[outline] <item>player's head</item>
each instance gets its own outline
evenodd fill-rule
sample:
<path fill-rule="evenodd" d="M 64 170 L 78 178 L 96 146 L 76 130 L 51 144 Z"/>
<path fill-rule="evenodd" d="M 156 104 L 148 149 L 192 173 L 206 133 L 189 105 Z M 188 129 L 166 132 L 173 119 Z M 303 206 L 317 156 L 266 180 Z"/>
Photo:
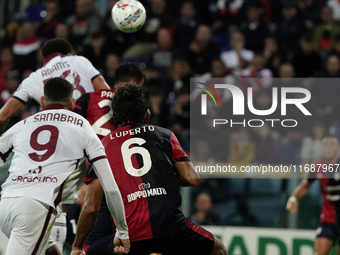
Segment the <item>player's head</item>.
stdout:
<path fill-rule="evenodd" d="M 332 136 L 327 136 L 322 139 L 322 143 L 321 147 L 324 157 L 324 159 L 329 160 L 333 159 L 334 158 L 338 155 L 339 149 L 339 143 L 337 138 Z"/>
<path fill-rule="evenodd" d="M 56 39 L 52 39 L 46 42 L 42 48 L 42 53 L 44 58 L 45 58 L 54 53 L 60 53 L 64 55 L 67 55 L 71 53 L 73 48 L 72 49 L 72 45 L 66 40 L 61 38 L 54 38 Z"/>
<path fill-rule="evenodd" d="M 122 87 L 121 87 L 116 91 L 112 101 L 113 119 L 117 127 L 129 124 L 133 124 L 144 123 L 145 115 L 148 108 L 146 95 L 143 86 L 138 85 L 134 84 L 126 84 Z"/>
<path fill-rule="evenodd" d="M 137 64 L 128 62 L 127 62 L 120 64 L 117 68 L 115 72 L 115 81 L 114 88 L 117 89 L 123 86 L 128 83 L 134 83 L 141 86 L 144 82 L 144 75 L 143 73 Z"/>
<path fill-rule="evenodd" d="M 66 80 L 62 78 L 57 77 L 49 80 L 48 80 L 44 86 L 44 96 L 42 96 L 40 100 L 42 108 L 43 107 L 50 105 L 61 105 L 71 110 L 73 110 L 75 105 L 75 100 L 73 97 L 73 87 L 71 83 Z"/>

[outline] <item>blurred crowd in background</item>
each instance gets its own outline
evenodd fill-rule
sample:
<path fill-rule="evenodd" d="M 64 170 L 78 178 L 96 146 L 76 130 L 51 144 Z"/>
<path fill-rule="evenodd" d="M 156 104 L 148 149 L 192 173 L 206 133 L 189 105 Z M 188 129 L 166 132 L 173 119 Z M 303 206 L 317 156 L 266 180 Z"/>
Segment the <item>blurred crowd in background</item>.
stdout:
<path fill-rule="evenodd" d="M 336 0 L 142 0 L 147 12 L 147 19 L 143 28 L 137 33 L 127 34 L 118 31 L 112 22 L 111 9 L 117 0 L 1 0 L 0 8 L 0 104 L 4 104 L 11 96 L 22 80 L 44 64 L 40 49 L 46 40 L 57 37 L 67 39 L 74 47 L 74 54 L 86 56 L 102 74 L 110 86 L 113 86 L 115 69 L 123 61 L 137 62 L 144 71 L 152 124 L 169 128 L 178 136 L 183 147 L 189 152 L 190 96 L 194 101 L 197 94 L 190 85 L 190 78 L 195 78 L 204 83 L 216 77 L 228 81 L 254 79 L 259 81 L 245 85 L 253 87 L 255 109 L 268 109 L 271 105 L 271 88 L 276 78 L 282 78 L 283 83 L 274 87 L 295 86 L 305 87 L 311 91 L 313 100 L 309 106 L 314 118 L 306 120 L 295 114 L 295 119 L 301 119 L 299 127 L 288 131 L 272 128 L 268 125 L 255 129 L 242 128 L 228 131 L 223 142 L 227 149 L 226 153 L 215 153 L 215 158 L 209 157 L 212 146 L 211 141 L 203 140 L 195 144 L 196 155 L 200 161 L 213 162 L 227 161 L 233 163 L 249 164 L 255 162 L 275 164 L 287 163 L 292 164 L 309 163 L 321 158 L 320 140 L 329 133 L 340 136 L 340 86 L 335 79 L 329 79 L 326 85 L 309 81 L 301 82 L 291 78 L 340 78 L 340 3 Z M 193 193 L 193 221 L 202 224 L 253 226 L 286 226 L 285 202 L 287 197 L 287 180 L 211 179 L 205 179 Z M 313 228 L 317 225 L 320 197 L 317 189 L 313 189 L 302 204 L 299 227 Z M 11 125 L 39 110 L 39 105 L 32 101 L 12 119 Z M 227 94 L 221 97 L 227 108 L 232 103 L 231 97 Z M 307 209 L 309 214 L 303 215 Z"/>

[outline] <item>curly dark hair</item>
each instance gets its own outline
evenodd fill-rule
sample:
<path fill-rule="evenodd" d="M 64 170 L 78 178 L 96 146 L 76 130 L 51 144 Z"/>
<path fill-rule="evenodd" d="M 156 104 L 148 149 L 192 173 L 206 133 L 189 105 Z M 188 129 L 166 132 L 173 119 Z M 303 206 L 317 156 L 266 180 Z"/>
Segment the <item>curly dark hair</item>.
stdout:
<path fill-rule="evenodd" d="M 48 41 L 44 44 L 41 50 L 42 50 L 42 54 L 44 58 L 54 53 L 60 53 L 64 55 L 66 55 L 72 52 L 72 46 L 67 40 L 60 38 L 56 38 Z"/>
<path fill-rule="evenodd" d="M 115 92 L 112 102 L 113 120 L 117 128 L 124 125 L 131 124 L 136 124 L 144 122 L 145 114 L 148 108 L 147 100 L 144 88 L 141 86 L 134 84 L 126 84 Z"/>

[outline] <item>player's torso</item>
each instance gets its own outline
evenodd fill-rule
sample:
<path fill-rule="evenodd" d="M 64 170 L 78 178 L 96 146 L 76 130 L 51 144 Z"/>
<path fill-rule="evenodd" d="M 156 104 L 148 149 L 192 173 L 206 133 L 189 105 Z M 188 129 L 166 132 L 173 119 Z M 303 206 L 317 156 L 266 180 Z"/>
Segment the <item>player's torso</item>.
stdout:
<path fill-rule="evenodd" d="M 337 170 L 334 164 L 332 166 L 328 166 L 328 171 L 326 172 L 320 170 L 319 172 L 315 174 L 318 179 L 324 202 L 322 210 L 321 219 L 324 222 L 334 222 L 340 219 L 340 171 Z M 324 165 L 324 161 L 320 161 L 319 164 Z M 335 162 L 339 164 L 340 162 Z"/>
<path fill-rule="evenodd" d="M 172 161 L 170 138 L 171 132 L 165 129 L 150 125 L 135 125 L 121 127 L 103 139 L 103 143 L 115 178 L 120 189 L 125 206 L 127 221 L 129 226 L 132 240 L 138 240 L 151 238 L 151 237 L 174 229 L 184 222 L 184 217 L 179 208 L 181 203 L 181 199 L 174 176 Z"/>
<path fill-rule="evenodd" d="M 101 139 L 113 131 L 114 131 L 115 127 L 114 123 L 111 120 L 112 116 L 111 111 L 111 104 L 115 89 L 110 90 L 106 90 L 98 91 L 90 93 L 90 97 L 87 112 L 87 119 L 98 136 Z"/>
<path fill-rule="evenodd" d="M 50 60 L 46 65 L 39 69 L 30 76 L 35 85 L 32 92 L 32 98 L 39 102 L 40 98 L 43 94 L 43 86 L 48 80 L 52 78 L 59 77 L 63 78 L 69 81 L 73 85 L 74 91 L 74 95 L 73 93 L 75 99 L 79 98 L 83 94 L 94 91 L 91 79 L 86 71 L 86 66 L 87 62 L 83 62 L 81 58 L 77 56 L 57 56 Z"/>
<path fill-rule="evenodd" d="M 55 199 L 59 188 L 65 180 L 76 168 L 78 160 L 84 156 L 84 135 L 85 137 L 84 123 L 85 119 L 78 115 L 68 110 L 45 110 L 25 119 L 16 126 L 16 132 L 13 138 L 14 155 L 12 161 L 9 171 L 10 175 L 3 187 L 5 192 L 4 196 L 21 195 L 28 196 L 50 205 L 53 204 L 52 198 Z"/>

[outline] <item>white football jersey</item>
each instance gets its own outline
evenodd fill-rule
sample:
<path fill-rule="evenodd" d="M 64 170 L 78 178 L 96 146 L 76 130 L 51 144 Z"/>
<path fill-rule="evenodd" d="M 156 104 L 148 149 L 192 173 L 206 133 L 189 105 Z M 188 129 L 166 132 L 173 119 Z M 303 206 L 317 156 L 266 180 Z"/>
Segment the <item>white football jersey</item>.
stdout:
<path fill-rule="evenodd" d="M 90 61 L 84 57 L 80 56 L 65 56 L 57 53 L 50 56 L 54 58 L 49 57 L 45 60 L 46 64 L 41 68 L 37 70 L 24 80 L 22 82 L 13 96 L 26 104 L 29 99 L 33 99 L 40 103 L 40 97 L 43 96 L 43 88 L 45 83 L 51 78 L 60 77 L 66 79 L 73 85 L 74 91 L 73 95 L 76 100 L 83 94 L 94 91 L 92 80 L 100 74 L 98 70 L 94 68 Z"/>
<path fill-rule="evenodd" d="M 64 182 L 67 178 L 77 167 L 79 160 L 84 157 L 85 152 L 91 163 L 101 159 L 106 158 L 105 150 L 101 142 L 86 119 L 79 115 L 60 106 L 54 105 L 45 107 L 42 111 L 21 121 L 15 125 L 0 137 L 0 163 L 3 164 L 10 151 L 14 152 L 11 165 L 9 169 L 9 176 L 2 186 L 2 197 L 16 197 L 25 196 L 39 201 L 51 206 L 56 209 L 60 202 Z"/>

